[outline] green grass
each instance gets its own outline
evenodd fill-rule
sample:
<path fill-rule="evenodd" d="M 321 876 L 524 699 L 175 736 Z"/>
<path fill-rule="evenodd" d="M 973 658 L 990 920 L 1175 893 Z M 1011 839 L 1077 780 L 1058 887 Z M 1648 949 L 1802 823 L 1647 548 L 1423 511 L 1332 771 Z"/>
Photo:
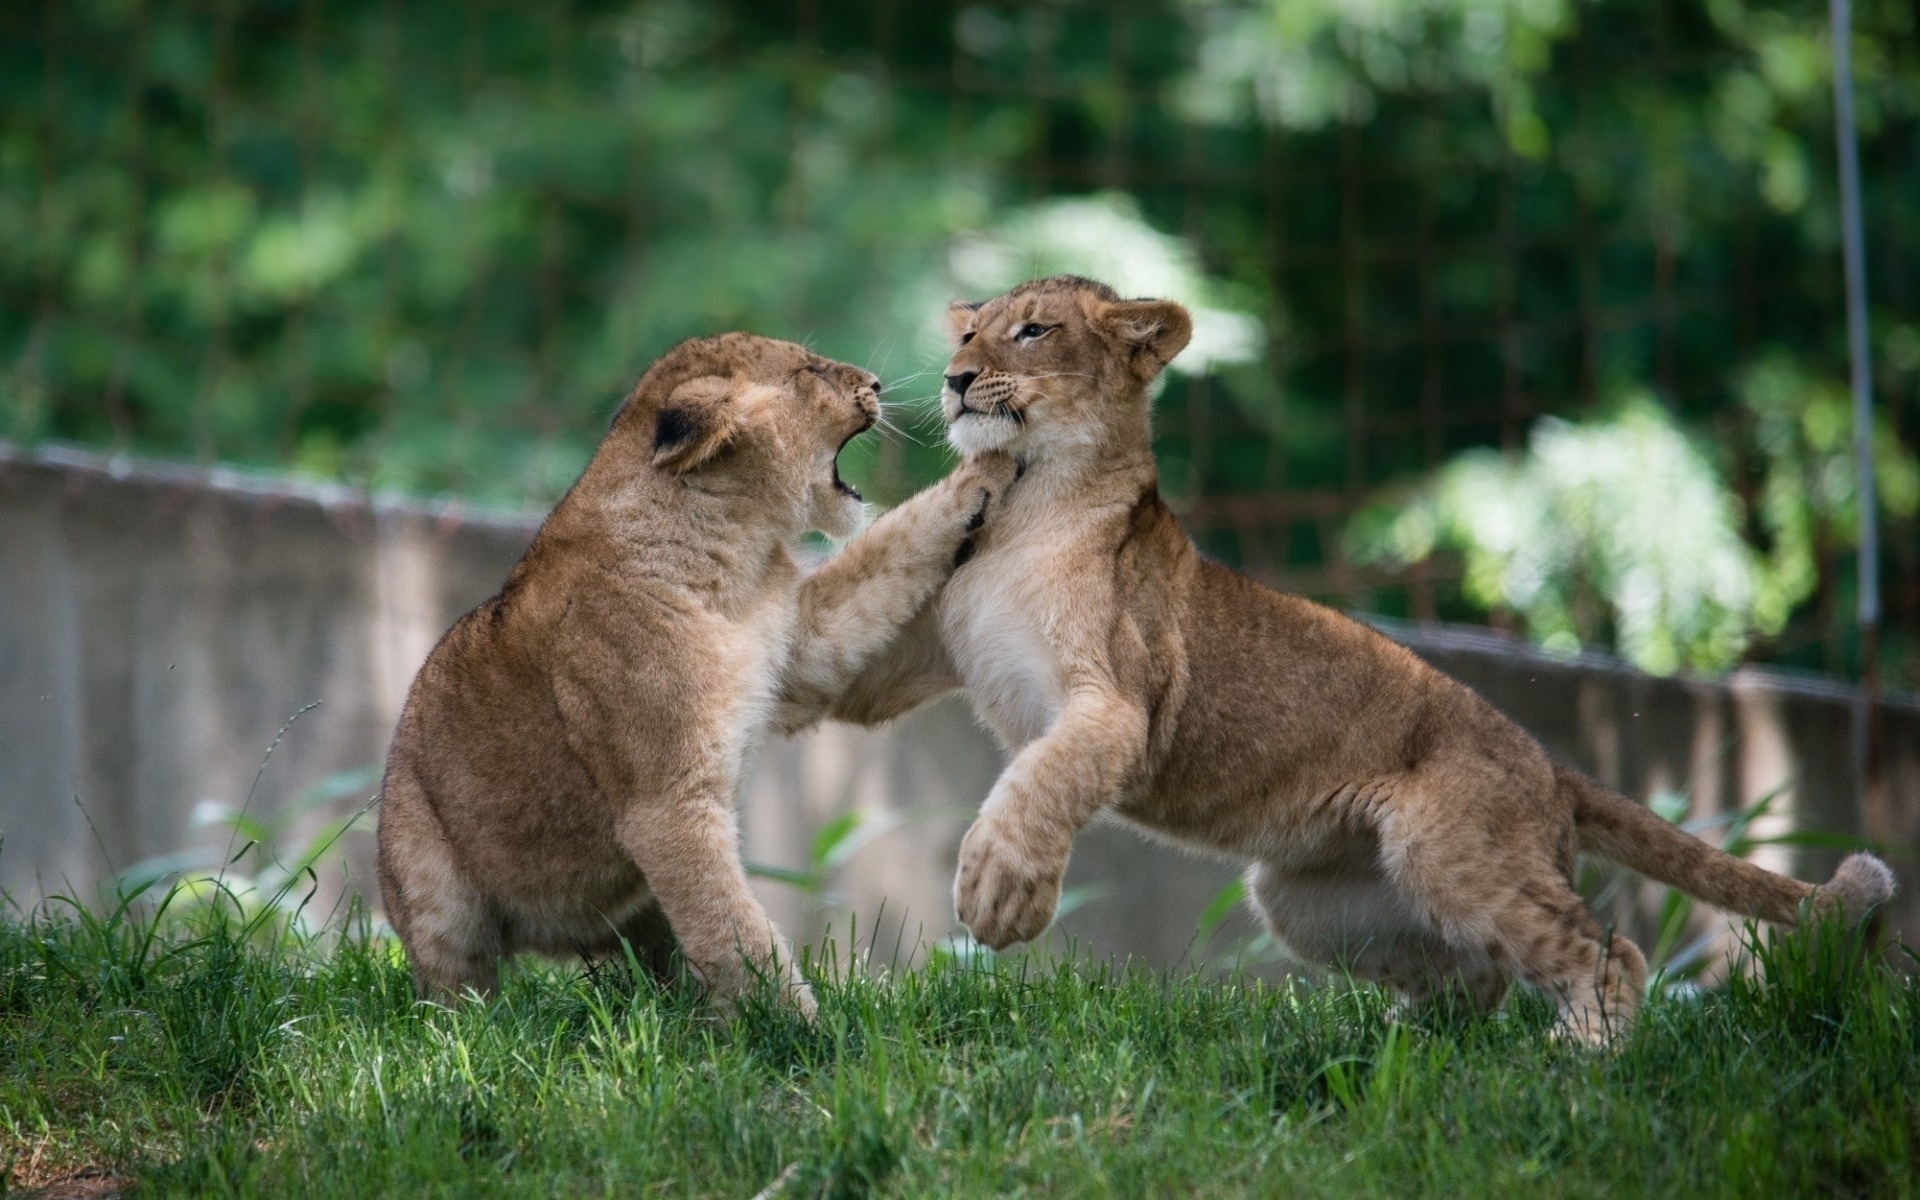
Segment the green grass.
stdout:
<path fill-rule="evenodd" d="M 1259 985 L 1061 964 L 989 967 L 961 962 L 822 985 L 815 1026 L 757 1000 L 722 1022 L 685 990 L 632 985 L 624 970 L 518 966 L 495 1005 L 448 1011 L 416 1006 L 392 949 L 376 941 L 249 938 L 205 919 L 166 926 L 124 914 L 0 923 L 0 1162 L 16 1190 L 94 1169 L 138 1182 L 137 1196 L 751 1196 L 785 1173 L 781 1196 L 943 1195 L 1652 1196 L 1867 1196 L 1912 1194 L 1920 1144 L 1920 989 L 1831 939 L 1758 942 L 1759 972 L 1711 993 L 1653 999 L 1634 1033 L 1606 1054 L 1555 1041 L 1540 997 L 1520 994 L 1495 1019 L 1389 1022 L 1384 996 L 1368 988 Z"/>

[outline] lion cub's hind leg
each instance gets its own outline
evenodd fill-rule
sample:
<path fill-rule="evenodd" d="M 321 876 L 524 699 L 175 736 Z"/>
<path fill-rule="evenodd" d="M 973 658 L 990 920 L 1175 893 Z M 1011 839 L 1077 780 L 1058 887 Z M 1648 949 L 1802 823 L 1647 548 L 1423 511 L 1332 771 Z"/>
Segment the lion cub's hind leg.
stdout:
<path fill-rule="evenodd" d="M 497 987 L 499 958 L 504 951 L 502 923 L 485 896 L 460 871 L 434 813 L 408 771 L 390 771 L 382 795 L 379 877 L 387 916 L 403 943 L 418 997 L 449 1006 L 471 990 L 486 998 Z"/>
<path fill-rule="evenodd" d="M 473 992 L 483 999 L 491 998 L 497 989 L 500 958 L 505 951 L 497 922 L 483 898 L 469 891 L 457 894 L 443 891 L 437 904 L 415 921 L 412 940 L 408 944 L 408 957 L 418 996 L 448 1007 Z"/>
<path fill-rule="evenodd" d="M 1510 978 L 1479 948 L 1455 946 L 1444 939 L 1409 899 L 1371 862 L 1341 872 L 1291 873 L 1271 864 L 1255 864 L 1248 873 L 1248 893 L 1273 935 L 1300 957 L 1332 965 L 1356 978 L 1388 988 L 1397 998 L 1396 1011 L 1407 1014 L 1445 1004 L 1476 1014 L 1497 1010 L 1509 989 Z"/>
<path fill-rule="evenodd" d="M 1571 816 L 1553 810 L 1551 769 L 1542 768 L 1536 781 L 1523 766 L 1468 760 L 1426 764 L 1411 774 L 1381 821 L 1382 863 L 1411 899 L 1426 912 L 1443 938 L 1459 950 L 1478 948 L 1500 970 L 1518 976 L 1553 997 L 1560 1009 L 1561 1033 L 1599 1044 L 1629 1029 L 1640 1005 L 1646 974 L 1645 958 L 1628 939 L 1604 932 L 1568 880 Z"/>

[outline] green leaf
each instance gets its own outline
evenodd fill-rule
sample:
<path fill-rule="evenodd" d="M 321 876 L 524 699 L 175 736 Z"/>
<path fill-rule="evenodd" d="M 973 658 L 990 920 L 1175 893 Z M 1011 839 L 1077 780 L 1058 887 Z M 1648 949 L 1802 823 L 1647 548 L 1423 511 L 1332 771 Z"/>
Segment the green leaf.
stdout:
<path fill-rule="evenodd" d="M 786 884 L 808 892 L 818 892 L 823 884 L 815 874 L 789 868 L 747 860 L 742 865 L 749 876 L 767 879 Z"/>
<path fill-rule="evenodd" d="M 1243 902 L 1246 896 L 1245 879 L 1236 878 L 1218 892 L 1202 913 L 1196 925 L 1194 943 L 1198 950 L 1204 952 L 1218 928 L 1235 906 Z"/>
<path fill-rule="evenodd" d="M 836 856 L 843 845 L 858 833 L 864 816 L 857 808 L 842 814 L 827 823 L 815 835 L 810 845 L 809 861 L 818 872 L 844 859 L 844 855 Z"/>
<path fill-rule="evenodd" d="M 1088 904 L 1103 898 L 1111 893 L 1111 888 L 1103 884 L 1088 884 L 1065 889 L 1062 893 L 1054 914 L 1054 921 L 1058 921 Z"/>

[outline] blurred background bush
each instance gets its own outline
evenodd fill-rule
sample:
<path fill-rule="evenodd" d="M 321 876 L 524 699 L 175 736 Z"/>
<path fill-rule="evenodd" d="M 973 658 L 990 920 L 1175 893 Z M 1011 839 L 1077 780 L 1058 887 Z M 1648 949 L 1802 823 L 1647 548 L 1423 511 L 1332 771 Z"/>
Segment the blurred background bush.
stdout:
<path fill-rule="evenodd" d="M 1200 333 L 1159 399 L 1164 490 L 1205 550 L 1284 587 L 1392 616 L 1487 621 L 1558 649 L 1613 645 L 1648 670 L 1723 669 L 1748 658 L 1855 674 L 1853 494 L 1825 7 L 1765 0 L 1088 0 L 1012 5 L 883 0 L 655 0 L 527 5 L 494 0 L 57 0 L 0 11 L 0 439 L 71 441 L 489 502 L 549 504 L 582 467 L 620 396 L 650 359 L 679 337 L 737 326 L 796 339 L 881 371 L 909 436 L 862 441 L 848 471 L 889 502 L 947 468 L 934 412 L 940 308 L 1039 272 L 1071 268 L 1196 306 Z M 1879 651 L 1887 683 L 1920 686 L 1920 7 L 1907 0 L 1860 0 L 1854 46 L 1865 194 L 1888 626 Z"/>

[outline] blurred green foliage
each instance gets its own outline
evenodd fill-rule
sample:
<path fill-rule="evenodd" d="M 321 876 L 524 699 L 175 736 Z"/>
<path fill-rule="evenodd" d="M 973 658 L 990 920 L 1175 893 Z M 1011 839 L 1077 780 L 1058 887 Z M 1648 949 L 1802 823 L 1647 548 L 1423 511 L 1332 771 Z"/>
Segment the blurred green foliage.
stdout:
<path fill-rule="evenodd" d="M 1628 395 L 1613 416 L 1580 426 L 1547 416 L 1534 426 L 1525 455 L 1508 458 L 1487 449 L 1465 452 L 1409 499 L 1391 498 L 1362 511 L 1348 527 L 1348 551 L 1363 561 L 1417 564 L 1445 547 L 1463 558 L 1465 593 L 1480 606 L 1519 613 L 1531 635 L 1547 649 L 1572 654 L 1584 646 L 1612 644 L 1643 670 L 1662 675 L 1684 668 L 1717 673 L 1739 663 L 1758 639 L 1778 636 L 1818 581 L 1815 545 L 1856 547 L 1856 498 L 1849 397 L 1842 389 L 1801 377 L 1791 364 L 1769 360 L 1742 381 L 1741 397 L 1755 416 L 1766 466 L 1753 518 L 1771 546 L 1764 553 L 1745 537 L 1748 518 L 1709 450 L 1693 441 L 1645 392 Z M 1878 427 L 1876 475 L 1885 512 L 1910 525 L 1920 504 L 1920 463 L 1899 444 L 1885 421 Z"/>
<path fill-rule="evenodd" d="M 70 0 L 0 12 L 0 434 L 269 466 L 372 486 L 542 504 L 573 479 L 631 379 L 676 338 L 736 326 L 799 339 L 877 368 L 909 403 L 933 394 L 940 306 L 1049 266 L 1075 264 L 1206 307 L 1213 335 L 1160 397 L 1160 449 L 1168 495 L 1207 550 L 1301 591 L 1402 615 L 1477 618 L 1493 593 L 1439 561 L 1406 577 L 1343 558 L 1343 525 L 1380 488 L 1426 478 L 1464 450 L 1521 447 L 1639 395 L 1644 421 L 1665 420 L 1732 497 L 1705 506 L 1789 599 L 1754 599 L 1741 634 L 1674 641 L 1673 662 L 1719 663 L 1739 654 L 1854 671 L 1848 485 L 1833 472 L 1844 367 L 1825 10 L 1776 0 L 1146 0 L 1017 4 L 648 0 L 515 6 L 480 0 L 236 0 L 205 4 Z M 1908 0 L 1861 0 L 1855 44 L 1887 493 L 1888 672 L 1920 684 L 1920 534 L 1901 488 L 1920 426 L 1920 14 Z M 907 438 L 857 444 L 847 469 L 885 500 L 946 469 L 932 412 L 908 404 Z M 1562 580 L 1568 616 L 1534 634 L 1626 639 L 1623 617 L 1578 614 L 1580 583 Z"/>
<path fill-rule="evenodd" d="M 1628 400 L 1617 418 L 1583 427 L 1547 417 L 1536 426 L 1524 457 L 1512 462 L 1489 450 L 1470 452 L 1444 469 L 1428 493 L 1375 522 L 1363 515 L 1353 526 L 1360 556 L 1417 563 L 1445 544 L 1464 555 L 1466 592 L 1480 605 L 1516 610 L 1546 648 L 1569 653 L 1601 641 L 1600 624 L 1610 617 L 1622 652 L 1648 671 L 1668 675 L 1682 666 L 1717 671 L 1740 661 L 1750 632 L 1778 633 L 1790 602 L 1781 581 L 1741 536 L 1738 513 L 1711 462 L 1648 397 L 1641 395 Z"/>

